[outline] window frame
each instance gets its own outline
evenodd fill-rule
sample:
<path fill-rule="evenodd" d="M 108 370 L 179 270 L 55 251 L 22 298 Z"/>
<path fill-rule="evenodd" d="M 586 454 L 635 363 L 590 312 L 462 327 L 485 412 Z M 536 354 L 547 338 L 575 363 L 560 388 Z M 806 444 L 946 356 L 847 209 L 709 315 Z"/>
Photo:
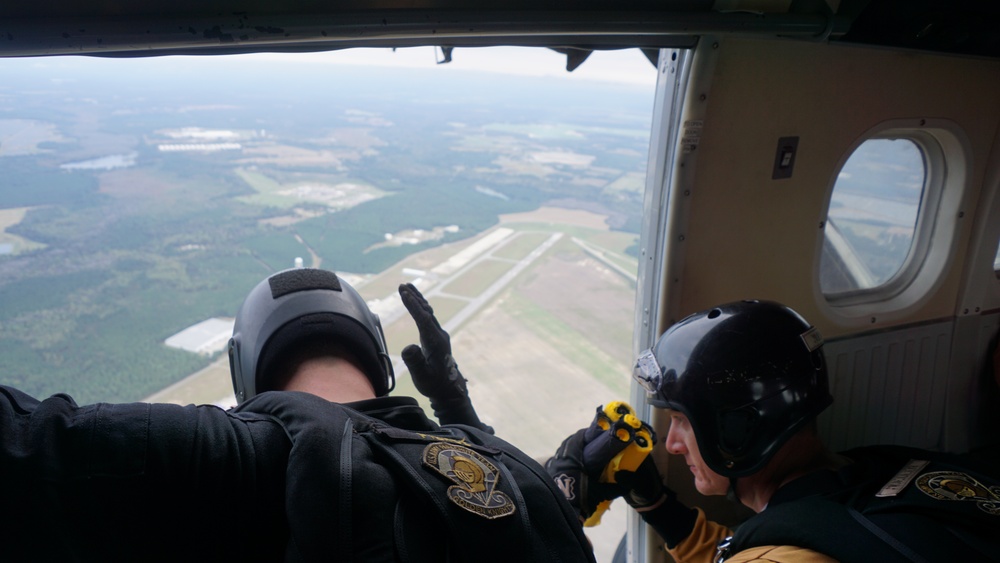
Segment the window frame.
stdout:
<path fill-rule="evenodd" d="M 958 239 L 962 200 L 966 197 L 971 149 L 967 136 L 957 124 L 946 119 L 915 118 L 886 121 L 871 128 L 850 145 L 839 160 L 829 183 L 817 238 L 814 268 L 814 293 L 821 308 L 845 325 L 873 322 L 878 318 L 904 315 L 927 300 L 946 275 L 954 255 L 952 250 Z M 913 141 L 922 152 L 925 168 L 925 178 L 910 248 L 898 271 L 886 282 L 871 288 L 825 293 L 821 286 L 820 273 L 830 207 L 836 182 L 847 161 L 864 142 L 875 139 L 903 139 Z"/>
<path fill-rule="evenodd" d="M 834 292 L 824 292 L 820 279 L 820 291 L 830 305 L 841 306 L 887 299 L 900 294 L 912 281 L 923 265 L 934 230 L 944 184 L 947 174 L 947 164 L 943 149 L 935 137 L 925 131 L 905 130 L 890 130 L 867 136 L 854 145 L 838 167 L 825 212 L 823 240 L 827 240 L 826 228 L 830 228 L 830 210 L 839 177 L 847 163 L 866 142 L 879 140 L 906 141 L 912 142 L 919 151 L 924 166 L 924 176 L 910 245 L 906 255 L 896 272 L 886 282 L 870 287 Z"/>

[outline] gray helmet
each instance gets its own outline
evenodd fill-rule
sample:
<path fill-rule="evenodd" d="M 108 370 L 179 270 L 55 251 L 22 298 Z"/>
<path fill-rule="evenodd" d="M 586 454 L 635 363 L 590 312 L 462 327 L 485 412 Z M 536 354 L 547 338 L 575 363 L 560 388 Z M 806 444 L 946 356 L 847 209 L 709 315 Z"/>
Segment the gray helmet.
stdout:
<path fill-rule="evenodd" d="M 229 348 L 230 367 L 235 395 L 239 404 L 270 388 L 281 375 L 272 371 L 295 351 L 328 343 L 342 345 L 358 358 L 378 397 L 391 391 L 395 383 L 392 365 L 387 352 L 382 328 L 379 320 L 355 289 L 329 270 L 298 268 L 275 273 L 260 283 L 248 294 L 237 315 Z"/>
<path fill-rule="evenodd" d="M 634 375 L 650 394 L 651 405 L 683 412 L 690 420 L 702 458 L 714 472 L 731 478 L 748 475 L 760 470 L 785 441 L 808 421 L 813 419 L 833 401 L 828 388 L 828 378 L 818 332 L 793 310 L 778 303 L 748 300 L 726 304 L 691 315 L 670 327 L 658 340 L 655 347 L 639 356 Z"/>

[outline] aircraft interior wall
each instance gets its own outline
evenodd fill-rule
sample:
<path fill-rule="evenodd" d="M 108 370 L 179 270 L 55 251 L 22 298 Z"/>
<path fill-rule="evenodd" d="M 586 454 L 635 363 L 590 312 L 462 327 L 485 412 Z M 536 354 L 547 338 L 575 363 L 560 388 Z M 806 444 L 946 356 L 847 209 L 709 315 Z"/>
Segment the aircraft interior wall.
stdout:
<path fill-rule="evenodd" d="M 661 331 L 687 314 L 719 303 L 746 298 L 771 299 L 790 305 L 818 327 L 828 342 L 828 360 L 835 403 L 820 419 L 820 431 L 836 450 L 883 442 L 964 452 L 995 440 L 997 417 L 987 403 L 998 395 L 990 361 L 997 339 L 1000 286 L 992 268 L 1000 227 L 992 227 L 996 209 L 980 210 L 980 204 L 996 208 L 1000 164 L 992 154 L 1000 123 L 1000 64 L 992 60 L 808 42 L 733 38 L 702 38 L 694 56 L 679 137 L 667 221 Z M 944 142 L 950 176 L 927 261 L 908 291 L 919 295 L 839 310 L 820 292 L 817 273 L 824 234 L 822 227 L 838 173 L 853 149 L 885 123 L 908 130 L 933 129 L 956 142 Z M 668 483 L 720 521 L 737 522 L 745 513 L 692 492 L 684 467 L 669 470 Z M 772 179 L 780 138 L 799 137 L 791 178 Z M 666 420 L 653 414 L 659 431 L 665 432 Z"/>
<path fill-rule="evenodd" d="M 964 257 L 974 221 L 939 218 L 938 228 L 954 230 L 951 249 L 937 249 L 949 256 L 933 289 L 903 315 L 886 314 L 871 324 L 868 314 L 855 319 L 833 313 L 816 286 L 816 270 L 826 208 L 841 164 L 869 130 L 885 122 L 910 122 L 918 129 L 922 119 L 948 123 L 968 139 L 968 168 L 960 204 L 963 217 L 971 218 L 985 175 L 1000 116 L 994 95 L 1000 90 L 1000 66 L 994 61 L 792 41 L 728 39 L 701 43 L 696 55 L 684 122 L 700 126 L 695 150 L 679 149 L 681 165 L 693 168 L 689 182 L 674 186 L 675 207 L 684 209 L 682 217 L 672 217 L 667 252 L 668 279 L 679 280 L 670 287 L 666 306 L 680 316 L 725 301 L 744 298 L 776 299 L 792 306 L 817 325 L 827 338 L 954 316 L 960 288 Z M 800 138 L 791 178 L 771 179 L 779 138 Z"/>

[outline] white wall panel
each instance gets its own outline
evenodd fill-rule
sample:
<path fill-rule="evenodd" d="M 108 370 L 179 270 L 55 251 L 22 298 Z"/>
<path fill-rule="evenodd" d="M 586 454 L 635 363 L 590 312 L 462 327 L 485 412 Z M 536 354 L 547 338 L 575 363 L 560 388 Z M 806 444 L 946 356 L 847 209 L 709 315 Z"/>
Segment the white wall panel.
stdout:
<path fill-rule="evenodd" d="M 945 417 L 946 393 L 950 381 L 968 378 L 968 374 L 949 373 L 953 323 L 941 322 L 892 331 L 880 332 L 853 338 L 827 342 L 825 348 L 834 403 L 820 418 L 820 432 L 835 451 L 879 443 L 892 443 L 925 448 L 939 449 L 942 444 L 942 430 Z"/>

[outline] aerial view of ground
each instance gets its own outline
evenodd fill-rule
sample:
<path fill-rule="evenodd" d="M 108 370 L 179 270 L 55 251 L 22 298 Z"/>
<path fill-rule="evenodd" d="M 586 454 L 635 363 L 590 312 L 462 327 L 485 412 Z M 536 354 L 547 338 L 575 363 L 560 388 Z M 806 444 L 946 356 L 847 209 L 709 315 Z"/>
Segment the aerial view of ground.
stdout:
<path fill-rule="evenodd" d="M 143 61 L 70 58 L 6 62 L 0 99 L 0 372 L 4 382 L 37 397 L 66 392 L 80 403 L 142 401 L 233 405 L 226 348 L 236 310 L 249 290 L 269 274 L 298 265 L 334 270 L 356 287 L 381 318 L 392 355 L 419 338 L 396 293 L 400 283 L 413 282 L 427 296 L 451 336 L 455 354 L 481 416 L 502 436 L 540 460 L 550 455 L 563 438 L 591 420 L 597 405 L 628 396 L 638 236 L 652 96 L 650 87 L 465 71 L 384 69 L 328 64 L 320 56 L 291 62 L 209 57 L 166 57 Z M 621 536 L 621 527 L 606 525 L 592 531 L 610 538 L 596 543 L 604 561 Z M 397 355 L 397 394 L 416 393 Z"/>

